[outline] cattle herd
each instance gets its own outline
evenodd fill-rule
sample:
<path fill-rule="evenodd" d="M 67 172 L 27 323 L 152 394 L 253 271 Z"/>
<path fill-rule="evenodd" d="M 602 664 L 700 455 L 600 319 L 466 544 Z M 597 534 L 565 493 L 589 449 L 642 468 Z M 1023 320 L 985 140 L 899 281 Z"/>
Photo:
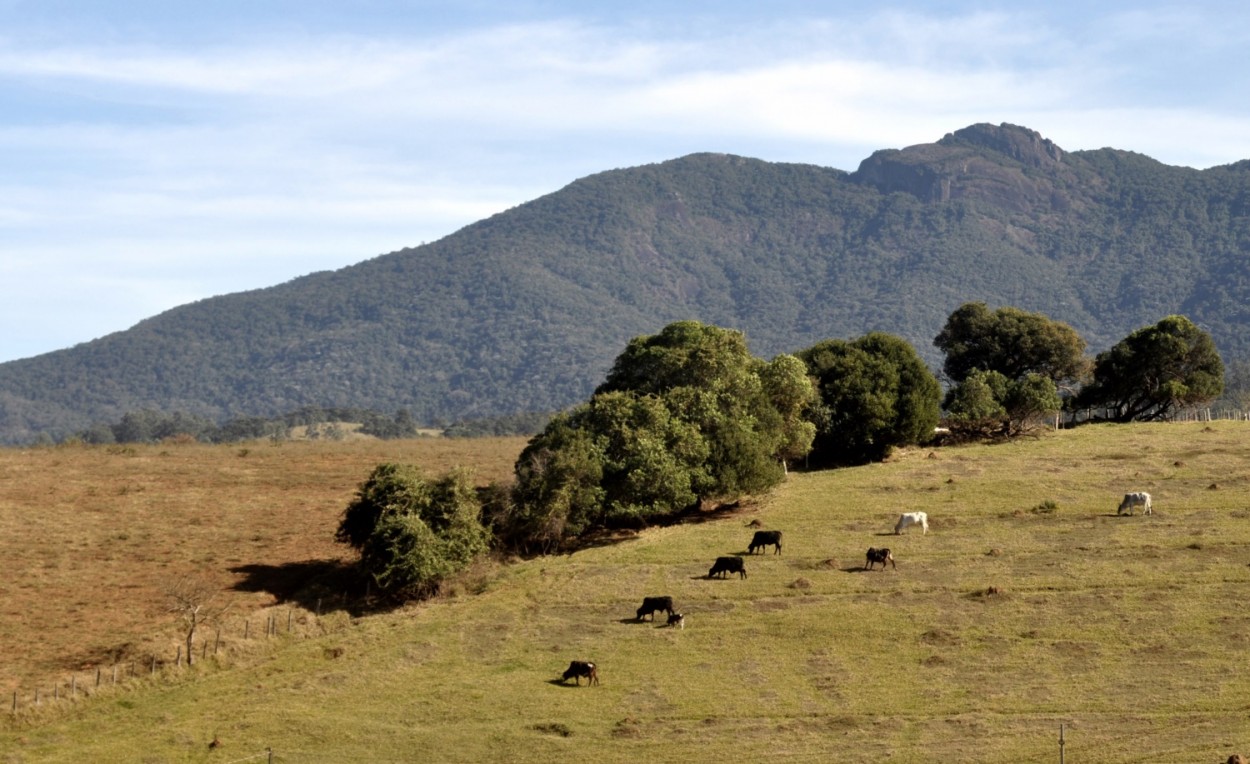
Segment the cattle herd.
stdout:
<path fill-rule="evenodd" d="M 684 629 L 685 616 L 674 609 L 672 596 L 646 596 L 636 612 L 636 621 L 654 620 L 657 612 L 667 613 L 666 626 Z M 723 578 L 736 572 L 743 579 L 748 578 L 743 557 L 735 556 L 718 556 L 707 574 L 707 578 Z M 781 554 L 783 533 L 779 530 L 755 531 L 746 553 L 754 555 L 758 549 L 762 554 L 768 546 L 774 547 L 774 554 Z M 596 664 L 592 662 L 573 660 L 563 675 L 562 683 L 573 677 L 579 686 L 581 677 L 587 677 L 588 685 L 599 683 Z M 898 535 L 911 526 L 919 527 L 924 536 L 929 528 L 927 513 L 920 511 L 902 513 L 894 527 L 894 533 Z M 1133 492 L 1125 495 L 1116 514 L 1122 514 L 1126 509 L 1131 516 L 1134 507 L 1141 506 L 1144 514 L 1152 514 L 1152 501 L 1149 493 Z M 867 551 L 863 570 L 872 570 L 878 563 L 885 570 L 887 562 L 896 571 L 897 566 L 891 549 L 870 547 Z"/>

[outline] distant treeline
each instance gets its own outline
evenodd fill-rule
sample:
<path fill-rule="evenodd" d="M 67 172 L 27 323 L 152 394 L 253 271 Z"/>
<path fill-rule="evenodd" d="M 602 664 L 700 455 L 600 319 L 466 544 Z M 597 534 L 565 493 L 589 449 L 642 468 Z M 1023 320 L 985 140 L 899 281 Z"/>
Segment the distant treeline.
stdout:
<path fill-rule="evenodd" d="M 127 413 L 115 424 L 100 423 L 73 435 L 72 439 L 94 444 L 131 443 L 149 443 L 181 438 L 210 443 L 226 443 L 262 439 L 282 440 L 290 437 L 294 428 L 305 427 L 310 438 L 339 439 L 349 431 L 382 439 L 410 438 L 437 433 L 449 437 L 478 437 L 535 434 L 543 428 L 552 415 L 548 412 L 519 414 L 454 422 L 440 429 L 419 426 L 407 409 L 401 409 L 392 415 L 369 409 L 346 407 L 305 407 L 278 417 L 240 417 L 217 423 L 205 417 L 179 412 L 167 413 L 150 410 L 143 410 Z"/>

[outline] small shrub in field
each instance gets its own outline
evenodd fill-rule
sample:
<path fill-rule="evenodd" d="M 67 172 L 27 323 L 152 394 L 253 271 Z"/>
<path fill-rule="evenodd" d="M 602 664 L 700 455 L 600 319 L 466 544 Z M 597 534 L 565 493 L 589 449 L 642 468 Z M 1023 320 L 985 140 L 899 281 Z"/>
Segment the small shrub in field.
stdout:
<path fill-rule="evenodd" d="M 1046 500 L 1031 509 L 1034 514 L 1047 514 L 1055 512 L 1059 506 L 1052 500 Z"/>
<path fill-rule="evenodd" d="M 383 591 L 403 597 L 427 595 L 436 592 L 443 579 L 465 568 L 487 549 L 489 533 L 479 521 L 481 507 L 469 475 L 456 469 L 437 481 L 426 481 L 418 469 L 412 465 L 384 464 L 376 468 L 345 511 L 335 539 L 361 551 L 361 565 Z"/>

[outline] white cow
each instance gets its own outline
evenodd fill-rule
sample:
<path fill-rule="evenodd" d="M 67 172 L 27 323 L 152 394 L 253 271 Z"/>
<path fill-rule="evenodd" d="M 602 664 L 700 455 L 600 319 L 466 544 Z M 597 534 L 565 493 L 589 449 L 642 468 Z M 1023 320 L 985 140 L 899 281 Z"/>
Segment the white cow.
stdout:
<path fill-rule="evenodd" d="M 1133 508 L 1137 506 L 1142 506 L 1144 515 L 1152 514 L 1152 499 L 1150 494 L 1145 492 L 1132 492 L 1125 495 L 1117 510 L 1117 514 L 1122 514 L 1127 508 L 1128 514 L 1133 515 Z"/>
<path fill-rule="evenodd" d="M 916 512 L 904 513 L 900 515 L 899 519 L 895 526 L 894 531 L 896 535 L 901 533 L 902 530 L 912 525 L 919 525 L 922 529 L 922 533 L 927 533 L 928 525 L 927 514 L 921 510 Z"/>

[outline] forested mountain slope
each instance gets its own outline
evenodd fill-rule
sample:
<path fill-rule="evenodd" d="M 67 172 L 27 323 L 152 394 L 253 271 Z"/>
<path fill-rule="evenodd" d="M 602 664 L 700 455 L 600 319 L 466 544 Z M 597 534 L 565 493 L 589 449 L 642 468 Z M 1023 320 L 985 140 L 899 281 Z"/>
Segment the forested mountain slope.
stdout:
<path fill-rule="evenodd" d="M 278 414 L 309 405 L 407 409 L 421 422 L 562 408 L 587 397 L 628 339 L 686 317 L 745 331 L 757 356 L 797 350 L 829 337 L 851 338 L 876 329 L 904 336 L 935 368 L 940 362 L 931 342 L 950 312 L 969 299 L 1039 311 L 1072 324 L 1098 351 L 1169 313 L 1183 312 L 1211 332 L 1226 360 L 1247 358 L 1250 290 L 1250 161 L 1201 171 L 1167 166 L 1141 155 L 1112 149 L 1067 153 L 1030 129 L 977 124 L 925 145 L 875 152 L 854 172 L 709 154 L 594 175 L 433 242 L 261 290 L 222 296 L 179 307 L 120 332 L 66 350 L 0 365 L 0 442 L 23 442 L 45 432 L 55 437 L 144 408 L 217 417 Z"/>

